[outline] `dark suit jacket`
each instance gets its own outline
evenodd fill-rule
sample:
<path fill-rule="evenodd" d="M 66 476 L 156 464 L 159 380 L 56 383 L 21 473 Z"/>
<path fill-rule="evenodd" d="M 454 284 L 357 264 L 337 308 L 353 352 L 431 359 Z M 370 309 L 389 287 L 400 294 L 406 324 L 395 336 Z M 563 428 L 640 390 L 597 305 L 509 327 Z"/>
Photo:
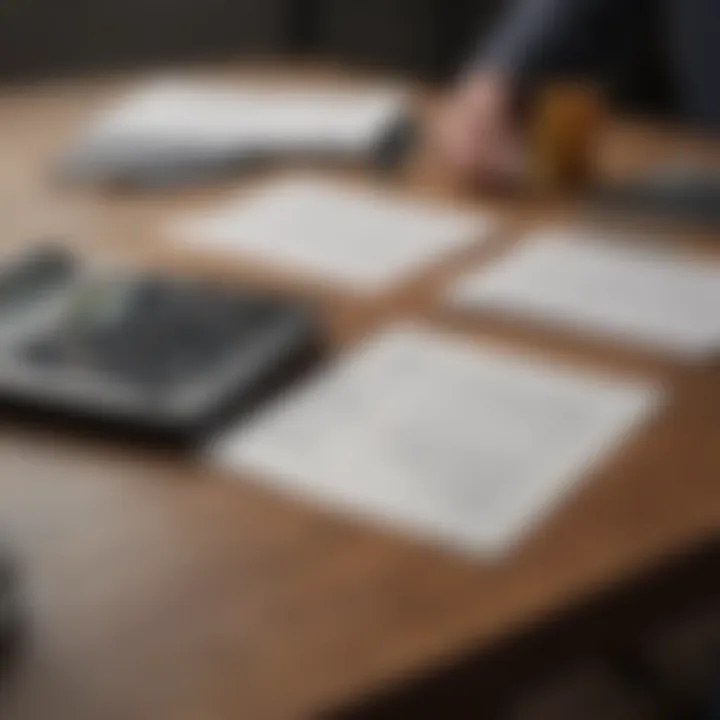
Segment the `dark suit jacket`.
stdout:
<path fill-rule="evenodd" d="M 564 75 L 601 77 L 616 86 L 627 86 L 629 79 L 640 71 L 640 92 L 651 96 L 660 87 L 685 119 L 720 131 L 720 0 L 521 0 L 513 5 L 495 33 L 481 49 L 477 61 L 502 68 L 522 80 L 531 82 L 542 76 Z M 658 81 L 658 71 L 664 75 Z"/>

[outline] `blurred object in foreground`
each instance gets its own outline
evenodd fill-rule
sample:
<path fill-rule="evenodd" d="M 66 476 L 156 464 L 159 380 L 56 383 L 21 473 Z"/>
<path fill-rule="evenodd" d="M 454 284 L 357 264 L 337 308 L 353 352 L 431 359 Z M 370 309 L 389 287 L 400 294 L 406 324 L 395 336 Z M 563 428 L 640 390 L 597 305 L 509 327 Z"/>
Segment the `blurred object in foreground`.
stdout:
<path fill-rule="evenodd" d="M 34 248 L 17 261 L 7 264 L 0 276 L 0 309 L 4 322 L 0 330 L 0 337 L 5 342 L 8 338 L 8 320 L 29 310 L 43 301 L 68 288 L 76 276 L 77 267 L 74 256 L 58 245 L 43 243 Z"/>
<path fill-rule="evenodd" d="M 548 85 L 540 90 L 531 110 L 529 137 L 529 150 L 531 179 L 538 188 L 551 191 L 569 191 L 583 189 L 594 181 L 597 166 L 596 159 L 598 143 L 605 119 L 606 112 L 603 97 L 596 87 L 586 84 L 568 82 Z"/>
<path fill-rule="evenodd" d="M 206 83 L 180 79 L 152 81 L 129 94 L 95 122 L 61 164 L 61 175 L 76 180 L 146 187 L 193 183 L 255 169 L 270 164 L 301 161 L 359 163 L 385 167 L 401 163 L 410 143 L 412 130 L 408 95 L 401 89 L 383 87 L 368 89 L 330 89 L 319 86 L 280 85 L 272 82 Z"/>
<path fill-rule="evenodd" d="M 2 670 L 6 662 L 8 662 L 19 638 L 22 620 L 20 602 L 19 580 L 17 575 L 17 571 L 9 557 L 4 554 L 4 550 L 0 550 L 3 554 L 0 554 L 0 670 Z"/>
<path fill-rule="evenodd" d="M 0 405 L 6 410 L 26 410 L 40 416 L 61 417 L 65 426 L 70 418 L 105 424 L 111 429 L 176 442 L 194 442 L 275 389 L 288 382 L 310 362 L 319 348 L 320 332 L 314 313 L 297 303 L 237 287 L 224 288 L 172 277 L 151 277 L 129 272 L 96 270 L 61 249 L 28 255 L 0 269 L 0 288 L 13 287 L 23 300 L 12 313 L 5 312 L 0 323 Z"/>

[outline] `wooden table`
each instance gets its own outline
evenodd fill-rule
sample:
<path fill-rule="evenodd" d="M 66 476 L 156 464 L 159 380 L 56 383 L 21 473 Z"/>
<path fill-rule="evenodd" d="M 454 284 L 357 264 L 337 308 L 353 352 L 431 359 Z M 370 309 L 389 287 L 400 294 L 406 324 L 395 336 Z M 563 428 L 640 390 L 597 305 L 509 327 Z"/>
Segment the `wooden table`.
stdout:
<path fill-rule="evenodd" d="M 525 351 L 663 379 L 671 393 L 669 408 L 510 557 L 497 565 L 469 561 L 409 538 L 351 523 L 284 499 L 249 483 L 234 483 L 186 459 L 69 437 L 59 432 L 4 427 L 0 435 L 0 528 L 23 565 L 29 631 L 23 651 L 0 691 L 0 716 L 5 720 L 276 718 L 314 716 L 432 667 L 438 669 L 462 653 L 493 646 L 508 635 L 634 574 L 668 555 L 716 534 L 720 513 L 720 370 L 680 367 L 651 356 L 486 318 L 460 318 L 440 309 L 434 294 L 443 279 L 474 257 L 487 259 L 527 228 L 556 213 L 567 216 L 570 208 L 516 199 L 493 203 L 507 218 L 506 230 L 489 250 L 473 250 L 385 297 L 368 300 L 296 282 L 254 267 L 179 257 L 164 248 L 157 226 L 164 217 L 220 199 L 237 188 L 232 183 L 210 189 L 132 196 L 68 192 L 47 181 L 47 162 L 120 81 L 108 80 L 10 91 L 0 99 L 0 212 L 3 244 L 17 244 L 40 234 L 67 235 L 84 248 L 132 262 L 157 263 L 199 273 L 233 276 L 287 288 L 317 299 L 324 309 L 338 351 L 393 318 L 415 318 L 456 332 L 492 338 Z M 619 166 L 655 159 L 674 146 L 670 138 L 629 129 L 615 133 L 607 156 Z M 420 168 L 401 182 L 403 192 L 446 196 L 448 188 Z M 714 252 L 704 238 L 692 238 L 700 251 Z"/>

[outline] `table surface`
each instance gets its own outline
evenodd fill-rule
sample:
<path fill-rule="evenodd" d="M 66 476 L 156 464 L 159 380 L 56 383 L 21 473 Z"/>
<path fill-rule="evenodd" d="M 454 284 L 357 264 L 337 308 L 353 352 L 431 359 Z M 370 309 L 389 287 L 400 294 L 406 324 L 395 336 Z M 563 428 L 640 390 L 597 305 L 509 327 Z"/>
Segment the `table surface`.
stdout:
<path fill-rule="evenodd" d="M 716 532 L 720 516 L 720 371 L 715 367 L 683 367 L 649 355 L 487 317 L 460 317 L 439 307 L 437 289 L 471 260 L 484 261 L 516 239 L 523 229 L 551 219 L 566 221 L 574 213 L 570 203 L 517 199 L 486 201 L 505 218 L 503 230 L 488 248 L 474 248 L 381 297 L 365 299 L 291 279 L 255 265 L 181 256 L 164 246 L 158 228 L 167 217 L 215 202 L 238 189 L 237 183 L 132 196 L 60 188 L 47 177 L 50 160 L 126 80 L 109 79 L 12 89 L 0 96 L 0 211 L 3 244 L 12 247 L 42 235 L 63 236 L 101 257 L 218 277 L 238 277 L 263 286 L 280 287 L 317 301 L 324 311 L 337 352 L 394 318 L 412 318 L 459 333 L 489 338 L 530 353 L 663 380 L 671 394 L 667 409 L 504 561 L 491 564 L 459 557 L 413 538 L 350 522 L 275 495 L 248 480 L 235 483 L 187 459 L 35 429 L 4 426 L 0 435 L 0 529 L 21 563 L 29 628 L 22 654 L 0 690 L 0 715 L 6 720 L 111 718 L 270 718 L 307 716 L 354 699 L 471 650 L 488 647 L 515 631 L 633 575 L 643 568 Z M 678 152 L 706 157 L 717 150 L 697 141 L 637 127 L 619 126 L 607 135 L 608 170 L 620 173 Z M 399 191 L 465 201 L 427 163 L 417 162 L 395 182 Z M 718 254 L 706 237 L 663 232 L 663 241 L 689 243 L 700 253 Z"/>

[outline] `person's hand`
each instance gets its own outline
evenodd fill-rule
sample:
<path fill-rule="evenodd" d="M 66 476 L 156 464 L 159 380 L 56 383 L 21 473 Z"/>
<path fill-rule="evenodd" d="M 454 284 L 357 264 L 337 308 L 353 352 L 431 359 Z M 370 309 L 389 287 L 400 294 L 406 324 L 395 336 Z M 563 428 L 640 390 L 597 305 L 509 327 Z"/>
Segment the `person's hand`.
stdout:
<path fill-rule="evenodd" d="M 490 72 L 480 72 L 465 79 L 453 92 L 441 110 L 435 130 L 436 149 L 442 162 L 452 173 L 463 181 L 488 185 L 503 184 L 509 180 L 517 163 L 517 143 L 513 120 L 511 83 L 500 75 Z"/>

